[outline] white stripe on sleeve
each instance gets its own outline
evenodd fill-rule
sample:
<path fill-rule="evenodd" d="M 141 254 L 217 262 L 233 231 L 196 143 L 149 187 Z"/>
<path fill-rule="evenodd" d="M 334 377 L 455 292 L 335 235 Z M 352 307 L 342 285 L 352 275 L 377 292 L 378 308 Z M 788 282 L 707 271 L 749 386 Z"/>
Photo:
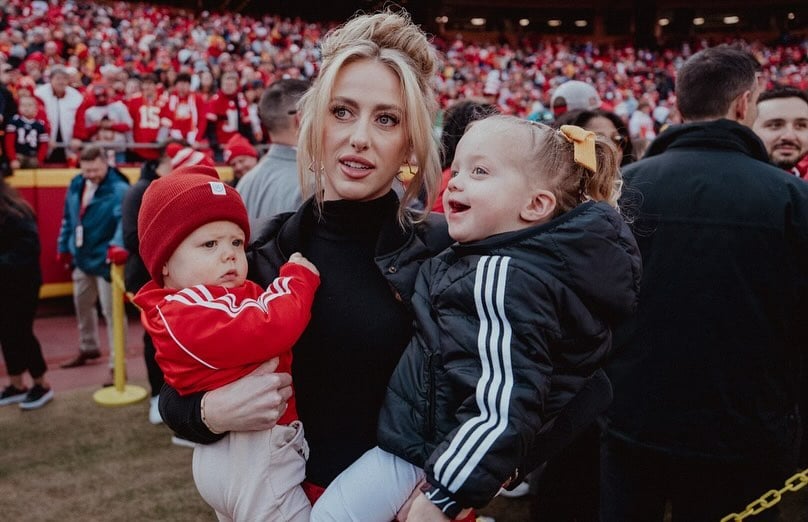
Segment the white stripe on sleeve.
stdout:
<path fill-rule="evenodd" d="M 477 383 L 475 397 L 480 414 L 463 423 L 446 450 L 438 459 L 434 467 L 435 477 L 454 494 L 465 482 L 496 440 L 506 430 L 513 382 L 513 373 L 511 363 L 511 343 L 512 329 L 505 312 L 504 299 L 510 257 L 484 256 L 477 263 L 474 290 L 475 304 L 480 324 L 477 341 L 482 368 L 481 376 Z"/>

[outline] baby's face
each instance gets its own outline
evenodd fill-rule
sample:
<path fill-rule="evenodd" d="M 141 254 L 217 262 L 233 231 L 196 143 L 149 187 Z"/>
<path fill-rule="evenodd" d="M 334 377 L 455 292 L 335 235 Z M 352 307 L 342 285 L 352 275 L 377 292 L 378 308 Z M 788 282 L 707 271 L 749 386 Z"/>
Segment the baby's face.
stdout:
<path fill-rule="evenodd" d="M 168 288 L 180 289 L 198 285 L 221 286 L 228 288 L 240 287 L 246 280 L 247 266 L 245 251 L 245 235 L 243 230 L 233 222 L 225 221 L 215 221 L 201 226 L 193 232 L 179 245 L 163 268 L 164 286 Z"/>
<path fill-rule="evenodd" d="M 480 240 L 493 235 L 518 230 L 532 225 L 521 218 L 520 212 L 533 196 L 536 187 L 526 172 L 529 168 L 527 164 L 529 141 L 527 132 L 518 126 L 508 123 L 481 120 L 472 125 L 459 142 L 451 168 L 452 177 L 444 194 L 443 202 L 450 235 L 456 241 L 464 243 Z"/>

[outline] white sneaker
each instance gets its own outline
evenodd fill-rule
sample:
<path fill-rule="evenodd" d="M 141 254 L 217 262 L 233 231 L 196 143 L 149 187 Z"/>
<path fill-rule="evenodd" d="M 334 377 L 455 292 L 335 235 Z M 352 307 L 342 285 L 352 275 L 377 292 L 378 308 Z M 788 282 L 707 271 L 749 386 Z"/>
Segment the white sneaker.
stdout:
<path fill-rule="evenodd" d="M 499 493 L 500 496 L 508 498 L 517 498 L 525 496 L 529 493 L 529 486 L 528 482 L 524 481 L 517 486 L 512 490 L 501 489 Z"/>
<path fill-rule="evenodd" d="M 163 421 L 159 411 L 159 395 L 157 396 L 151 397 L 150 401 L 149 416 L 149 422 L 154 425 L 161 424 Z"/>

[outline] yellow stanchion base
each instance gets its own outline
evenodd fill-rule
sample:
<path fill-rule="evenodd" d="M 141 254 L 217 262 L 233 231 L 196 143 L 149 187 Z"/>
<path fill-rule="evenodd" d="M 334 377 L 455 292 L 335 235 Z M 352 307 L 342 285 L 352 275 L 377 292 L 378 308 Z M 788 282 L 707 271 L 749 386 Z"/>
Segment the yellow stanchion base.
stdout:
<path fill-rule="evenodd" d="M 125 385 L 120 392 L 115 386 L 109 386 L 95 392 L 93 397 L 96 402 L 104 406 L 122 406 L 132 404 L 143 400 L 147 397 L 148 393 L 146 389 L 142 387 L 133 385 Z"/>

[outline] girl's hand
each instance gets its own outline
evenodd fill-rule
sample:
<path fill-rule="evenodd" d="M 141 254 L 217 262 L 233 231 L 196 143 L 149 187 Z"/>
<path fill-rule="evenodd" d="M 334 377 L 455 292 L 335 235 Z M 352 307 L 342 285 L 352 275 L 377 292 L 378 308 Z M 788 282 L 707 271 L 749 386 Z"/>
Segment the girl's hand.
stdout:
<path fill-rule="evenodd" d="M 285 373 L 274 373 L 280 359 L 274 357 L 249 374 L 232 383 L 206 393 L 203 402 L 204 406 L 203 417 L 210 431 L 221 433 L 229 431 L 255 431 L 271 429 L 286 410 L 286 403 L 292 395 L 292 380 L 290 375 Z"/>

